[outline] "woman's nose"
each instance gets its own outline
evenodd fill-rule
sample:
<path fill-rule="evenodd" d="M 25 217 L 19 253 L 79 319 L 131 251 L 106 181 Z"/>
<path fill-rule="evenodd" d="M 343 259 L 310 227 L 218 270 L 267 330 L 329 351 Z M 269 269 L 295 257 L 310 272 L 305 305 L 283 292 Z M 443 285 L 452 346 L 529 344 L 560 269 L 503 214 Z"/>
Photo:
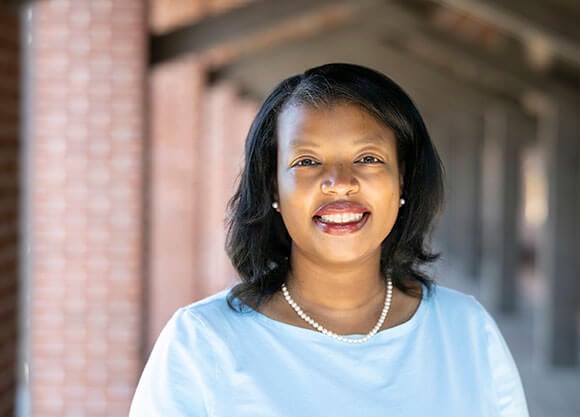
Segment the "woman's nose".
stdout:
<path fill-rule="evenodd" d="M 359 182 L 351 168 L 340 165 L 328 170 L 321 182 L 321 191 L 326 194 L 348 195 L 353 194 L 359 191 Z"/>

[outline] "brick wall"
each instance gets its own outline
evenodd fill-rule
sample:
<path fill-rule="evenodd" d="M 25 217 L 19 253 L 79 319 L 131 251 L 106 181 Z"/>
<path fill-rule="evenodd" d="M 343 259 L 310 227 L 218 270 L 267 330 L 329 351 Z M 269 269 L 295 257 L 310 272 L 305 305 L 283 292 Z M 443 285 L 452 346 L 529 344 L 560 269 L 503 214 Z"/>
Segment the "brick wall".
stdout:
<path fill-rule="evenodd" d="M 33 35 L 31 97 L 32 102 L 30 163 L 32 236 L 30 366 L 31 411 L 33 416 L 125 416 L 143 361 L 142 346 L 147 350 L 174 309 L 227 286 L 235 278 L 223 249 L 225 207 L 240 167 L 244 137 L 256 110 L 256 104 L 239 98 L 233 85 L 206 86 L 204 65 L 193 58 L 166 64 L 152 71 L 146 87 L 146 50 L 144 1 L 45 0 L 34 4 L 31 25 Z M 151 91 L 150 106 L 144 107 L 145 91 Z M 150 124 L 145 126 L 144 113 L 150 109 Z M 143 287 L 145 271 L 149 276 L 148 287 Z M 145 223 L 143 215 L 146 200 L 148 217 Z M 145 346 L 140 331 L 146 326 Z M 143 140 L 148 128 L 151 140 Z M 142 266 L 145 250 L 148 263 Z M 145 194 L 145 183 L 152 188 Z"/>
<path fill-rule="evenodd" d="M 140 370 L 141 322 L 142 308 L 143 186 L 144 120 L 146 57 L 146 19 L 145 2 L 138 0 L 47 0 L 34 3 L 30 26 L 33 34 L 31 96 L 32 108 L 30 145 L 31 221 L 31 299 L 30 367 L 31 411 L 33 417 L 70 416 L 125 416 Z"/>
<path fill-rule="evenodd" d="M 17 15 L 0 11 L 0 417 L 14 416 L 14 402 L 16 381 L 17 333 L 18 323 L 17 318 L 18 292 L 18 210 L 19 188 L 18 183 L 19 155 L 19 23 Z"/>

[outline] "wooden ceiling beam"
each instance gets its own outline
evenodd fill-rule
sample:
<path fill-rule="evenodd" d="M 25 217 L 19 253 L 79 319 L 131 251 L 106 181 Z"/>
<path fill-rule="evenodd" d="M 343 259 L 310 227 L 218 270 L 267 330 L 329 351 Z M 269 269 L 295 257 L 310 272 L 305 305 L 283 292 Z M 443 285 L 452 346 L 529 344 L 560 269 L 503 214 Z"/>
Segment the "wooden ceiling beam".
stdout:
<path fill-rule="evenodd" d="M 553 8 L 546 1 L 540 2 L 513 0 L 508 1 L 502 0 L 432 0 L 437 3 L 476 17 L 516 36 L 531 47 L 535 44 L 544 43 L 550 51 L 566 61 L 580 67 L 580 28 L 576 17 L 564 14 L 554 15 Z M 572 8 L 569 10 L 579 10 Z"/>
<path fill-rule="evenodd" d="M 250 43 L 260 45 L 260 36 L 281 36 L 275 33 L 278 27 L 289 28 L 285 31 L 292 31 L 292 23 L 296 23 L 295 31 L 299 34 L 303 25 L 300 21 L 306 17 L 321 14 L 324 19 L 324 14 L 334 11 L 336 15 L 347 16 L 354 13 L 359 9 L 375 3 L 379 0 L 295 0 L 291 1 L 283 0 L 263 0 L 250 3 L 244 7 L 234 9 L 219 15 L 211 16 L 193 24 L 180 28 L 168 33 L 152 36 L 150 44 L 150 61 L 152 65 L 179 57 L 186 54 L 204 54 L 217 48 Z M 239 47 L 245 49 L 247 45 Z M 335 20 L 340 23 L 340 18 Z"/>
<path fill-rule="evenodd" d="M 253 96 L 262 100 L 279 81 L 289 76 L 303 71 L 308 68 L 330 62 L 352 62 L 379 70 L 391 77 L 405 89 L 422 106 L 434 105 L 451 109 L 480 113 L 482 109 L 495 102 L 506 103 L 503 99 L 480 90 L 467 83 L 455 79 L 436 69 L 430 67 L 408 55 L 378 43 L 375 39 L 364 36 L 356 28 L 352 29 L 328 32 L 306 41 L 292 42 L 252 56 L 223 68 L 220 73 L 222 77 L 235 80 Z"/>
<path fill-rule="evenodd" d="M 428 65 L 438 66 L 452 75 L 489 91 L 493 94 L 518 102 L 523 102 L 528 94 L 543 94 L 568 96 L 570 100 L 580 100 L 579 94 L 570 94 L 571 89 L 568 85 L 550 78 L 529 68 L 521 56 L 511 50 L 490 51 L 475 47 L 455 38 L 450 34 L 432 27 L 424 19 L 406 8 L 403 3 L 390 2 L 378 5 L 357 17 L 366 23 L 361 26 L 379 40 L 388 44 L 394 44 L 423 61 Z"/>

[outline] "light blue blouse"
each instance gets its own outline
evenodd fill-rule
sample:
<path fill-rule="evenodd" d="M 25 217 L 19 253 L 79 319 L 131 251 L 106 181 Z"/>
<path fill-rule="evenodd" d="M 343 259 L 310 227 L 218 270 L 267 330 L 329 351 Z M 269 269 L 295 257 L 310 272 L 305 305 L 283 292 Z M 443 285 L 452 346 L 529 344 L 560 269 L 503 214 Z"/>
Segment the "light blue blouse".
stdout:
<path fill-rule="evenodd" d="M 306 417 L 369 416 L 490 417 L 497 416 L 528 417 L 528 411 L 519 375 L 509 350 L 494 321 L 474 298 L 440 286 L 435 286 L 431 297 L 426 293 L 413 317 L 403 324 L 380 332 L 364 344 L 347 344 L 315 331 L 296 327 L 273 320 L 253 310 L 243 313 L 234 312 L 227 305 L 224 292 L 178 310 L 167 324 L 159 337 L 143 372 L 131 406 L 130 417 L 232 417 Z"/>

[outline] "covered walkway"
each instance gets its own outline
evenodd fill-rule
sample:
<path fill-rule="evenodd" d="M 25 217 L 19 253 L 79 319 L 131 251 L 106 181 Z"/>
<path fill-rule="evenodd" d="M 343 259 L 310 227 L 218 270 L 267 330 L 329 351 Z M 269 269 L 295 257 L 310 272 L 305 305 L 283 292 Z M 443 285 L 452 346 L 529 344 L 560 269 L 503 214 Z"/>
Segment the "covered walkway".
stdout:
<path fill-rule="evenodd" d="M 580 6 L 577 0 L 123 0 L 0 0 L 0 318 L 0 417 L 124 416 L 152 341 L 175 309 L 230 285 L 236 277 L 223 251 L 225 204 L 235 186 L 245 134 L 261 100 L 279 79 L 329 61 L 346 61 L 374 67 L 400 83 L 415 100 L 446 165 L 448 197 L 434 240 L 445 256 L 435 273 L 439 282 L 475 294 L 498 320 L 519 364 L 534 417 L 579 416 L 580 385 L 580 49 Z"/>

